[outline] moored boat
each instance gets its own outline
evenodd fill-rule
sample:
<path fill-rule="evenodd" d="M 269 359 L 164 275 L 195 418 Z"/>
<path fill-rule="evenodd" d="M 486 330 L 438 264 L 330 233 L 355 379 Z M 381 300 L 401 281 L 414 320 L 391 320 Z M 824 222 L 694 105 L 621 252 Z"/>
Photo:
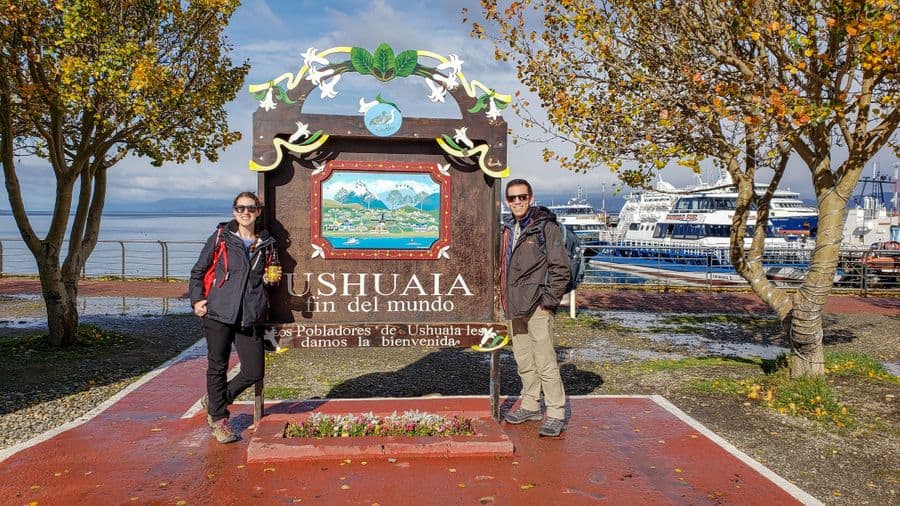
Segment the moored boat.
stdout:
<path fill-rule="evenodd" d="M 575 197 L 570 198 L 566 204 L 560 205 L 548 205 L 548 209 L 555 214 L 559 223 L 567 226 L 577 234 L 583 247 L 590 247 L 602 244 L 608 244 L 612 239 L 606 224 L 585 197 L 581 186 L 577 186 Z"/>
<path fill-rule="evenodd" d="M 651 233 L 630 234 L 626 231 L 623 238 L 611 245 L 599 247 L 591 260 L 591 266 L 649 276 L 663 277 L 671 281 L 698 282 L 727 285 L 747 282 L 733 270 L 730 260 L 729 245 L 737 194 L 720 188 L 680 197 L 671 208 L 654 223 Z M 766 228 L 763 263 L 767 277 L 774 281 L 790 282 L 802 279 L 808 267 L 812 244 L 805 239 L 781 235 L 769 224 Z M 755 219 L 751 216 L 745 234 L 745 246 L 750 247 L 750 237 L 755 229 Z"/>

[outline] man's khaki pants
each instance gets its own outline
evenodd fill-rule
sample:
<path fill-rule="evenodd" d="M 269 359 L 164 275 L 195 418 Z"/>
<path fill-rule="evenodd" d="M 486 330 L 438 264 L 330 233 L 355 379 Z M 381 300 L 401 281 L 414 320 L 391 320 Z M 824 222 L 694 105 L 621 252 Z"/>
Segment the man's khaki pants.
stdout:
<path fill-rule="evenodd" d="M 514 321 L 511 326 L 513 330 L 512 347 L 517 366 L 517 371 L 523 384 L 521 395 L 521 408 L 532 411 L 539 411 L 541 393 L 543 392 L 547 418 L 565 419 L 565 393 L 560 374 L 553 342 L 553 314 L 539 306 L 530 317 Z"/>

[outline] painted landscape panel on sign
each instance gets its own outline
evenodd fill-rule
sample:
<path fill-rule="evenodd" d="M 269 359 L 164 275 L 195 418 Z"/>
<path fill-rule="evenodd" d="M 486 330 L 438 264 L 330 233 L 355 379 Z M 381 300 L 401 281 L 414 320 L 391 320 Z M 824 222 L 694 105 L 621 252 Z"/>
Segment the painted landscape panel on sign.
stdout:
<path fill-rule="evenodd" d="M 432 179 L 430 173 L 420 172 L 347 171 L 334 171 L 328 179 L 322 181 L 321 230 L 321 237 L 327 240 L 334 249 L 362 249 L 427 250 L 439 239 L 441 227 L 441 185 Z"/>

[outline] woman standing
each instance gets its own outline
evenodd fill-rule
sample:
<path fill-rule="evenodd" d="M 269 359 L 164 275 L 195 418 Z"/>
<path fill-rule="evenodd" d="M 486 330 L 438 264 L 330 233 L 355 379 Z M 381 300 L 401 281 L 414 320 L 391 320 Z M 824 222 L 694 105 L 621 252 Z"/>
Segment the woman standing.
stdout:
<path fill-rule="evenodd" d="M 239 439 L 230 426 L 228 406 L 247 388 L 262 379 L 264 374 L 264 350 L 262 336 L 254 328 L 265 320 L 268 305 L 264 285 L 267 252 L 274 251 L 275 239 L 256 225 L 261 211 L 261 203 L 253 192 L 242 192 L 233 200 L 233 220 L 220 224 L 216 232 L 208 239 L 191 271 L 189 293 L 194 313 L 202 319 L 202 328 L 208 348 L 207 392 L 202 401 L 212 433 L 220 443 L 230 443 Z M 226 377 L 232 342 L 236 347 L 240 363 L 240 373 L 228 382 Z M 219 255 L 214 268 L 215 278 L 205 295 L 204 284 L 206 271 L 212 264 L 221 243 L 225 243 L 224 252 Z M 281 279 L 265 280 L 274 284 Z"/>

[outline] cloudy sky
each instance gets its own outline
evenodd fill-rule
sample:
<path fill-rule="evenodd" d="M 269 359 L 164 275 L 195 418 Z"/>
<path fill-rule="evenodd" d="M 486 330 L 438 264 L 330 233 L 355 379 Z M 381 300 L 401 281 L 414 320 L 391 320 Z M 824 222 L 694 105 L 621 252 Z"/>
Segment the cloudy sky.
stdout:
<path fill-rule="evenodd" d="M 147 202 L 165 198 L 220 198 L 227 201 L 239 191 L 256 189 L 256 176 L 246 168 L 250 154 L 251 116 L 259 105 L 246 90 L 249 84 L 263 83 L 285 72 L 296 72 L 303 64 L 302 53 L 311 47 L 321 50 L 337 46 L 358 46 L 371 50 L 384 41 L 398 52 L 407 49 L 423 49 L 446 55 L 457 54 L 465 62 L 462 69 L 468 79 L 477 79 L 501 93 L 513 94 L 520 86 L 511 65 L 495 62 L 490 42 L 470 39 L 468 26 L 462 23 L 461 9 L 468 6 L 471 15 L 479 12 L 477 0 L 446 0 L 442 2 L 410 2 L 398 0 L 340 0 L 329 2 L 306 0 L 245 0 L 234 16 L 227 35 L 234 47 L 233 61 L 249 61 L 251 67 L 244 89 L 228 107 L 231 127 L 243 133 L 243 139 L 225 150 L 218 162 L 152 167 L 144 159 L 128 158 L 110 170 L 108 198 L 110 202 Z M 390 83 L 382 84 L 367 76 L 348 74 L 337 87 L 340 95 L 330 100 L 320 100 L 317 93 L 304 104 L 304 111 L 357 115 L 358 99 L 363 96 L 371 100 L 377 92 L 401 106 L 404 116 L 459 117 L 453 101 L 436 105 L 426 100 L 429 91 L 422 78 L 398 79 Z M 596 204 L 603 186 L 608 195 L 617 184 L 614 175 L 601 166 L 588 175 L 572 174 L 542 160 L 539 145 L 510 145 L 508 158 L 513 177 L 525 177 L 533 182 L 537 195 L 570 195 L 579 184 Z M 28 161 L 20 171 L 28 209 L 49 209 L 52 203 L 53 178 L 48 168 L 39 161 Z M 785 186 L 810 196 L 809 175 L 799 165 L 789 168 Z M 672 168 L 663 172 L 663 179 L 676 184 L 690 184 L 695 178 L 683 170 Z M 521 131 L 520 124 L 508 108 L 503 115 L 514 131 Z M 897 160 L 883 151 L 876 159 L 885 169 Z M 9 209 L 9 203 L 4 197 L 0 209 Z"/>

